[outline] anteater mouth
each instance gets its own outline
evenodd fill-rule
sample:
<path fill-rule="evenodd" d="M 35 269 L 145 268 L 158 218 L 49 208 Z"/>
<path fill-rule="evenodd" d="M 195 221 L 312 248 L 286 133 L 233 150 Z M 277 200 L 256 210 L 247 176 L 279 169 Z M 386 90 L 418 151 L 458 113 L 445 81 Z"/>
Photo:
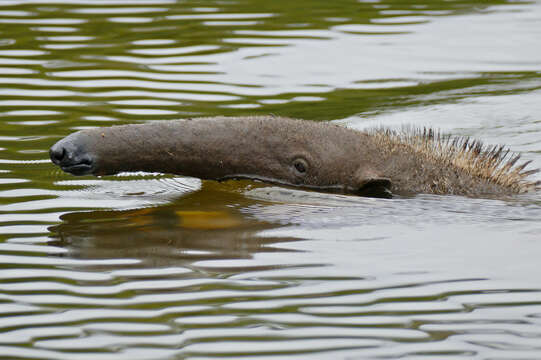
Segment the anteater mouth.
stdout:
<path fill-rule="evenodd" d="M 348 193 L 366 197 L 382 198 L 386 198 L 388 199 L 393 198 L 393 194 L 390 189 L 391 187 L 391 181 L 387 179 L 376 179 L 372 180 L 359 189 L 354 189 L 348 188 L 342 185 L 326 185 L 318 186 L 314 185 L 298 184 L 291 183 L 283 180 L 255 175 L 245 174 L 234 174 L 232 175 L 228 175 L 218 179 L 218 181 L 233 180 L 238 180 L 245 179 L 284 186 L 288 186 L 292 187 L 325 192 L 341 194 Z"/>
<path fill-rule="evenodd" d="M 92 174 L 93 172 L 93 168 L 92 161 L 87 159 L 80 161 L 80 163 L 67 165 L 60 165 L 61 169 L 66 172 L 79 176 Z"/>

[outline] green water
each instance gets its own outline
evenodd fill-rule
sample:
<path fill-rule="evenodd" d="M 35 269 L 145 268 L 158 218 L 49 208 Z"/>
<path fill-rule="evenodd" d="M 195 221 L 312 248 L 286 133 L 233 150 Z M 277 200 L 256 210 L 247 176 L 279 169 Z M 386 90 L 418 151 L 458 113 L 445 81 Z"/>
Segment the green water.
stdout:
<path fill-rule="evenodd" d="M 76 177 L 61 172 L 48 161 L 48 148 L 62 137 L 83 128 L 201 116 L 271 114 L 342 123 L 356 129 L 374 126 L 430 126 L 455 135 L 473 136 L 491 144 L 505 144 L 541 168 L 541 2 L 482 1 L 190 1 L 152 0 L 75 1 L 0 0 L 0 359 L 337 359 L 541 359 L 541 296 L 539 258 L 541 251 L 541 198 L 535 193 L 503 199 L 479 199 L 421 194 L 408 199 L 371 199 L 296 191 L 248 181 L 215 182 L 160 174 L 126 174 L 104 178 Z"/>

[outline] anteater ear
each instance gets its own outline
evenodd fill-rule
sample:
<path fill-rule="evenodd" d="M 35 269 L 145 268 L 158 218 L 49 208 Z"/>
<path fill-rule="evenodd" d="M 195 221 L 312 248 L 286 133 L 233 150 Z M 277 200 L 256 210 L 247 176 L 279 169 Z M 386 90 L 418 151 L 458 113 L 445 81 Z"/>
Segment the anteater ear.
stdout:
<path fill-rule="evenodd" d="M 357 194 L 361 196 L 373 197 L 382 198 L 392 198 L 392 194 L 391 189 L 392 183 L 390 179 L 382 176 L 371 170 L 367 169 L 361 169 L 356 172 Z"/>

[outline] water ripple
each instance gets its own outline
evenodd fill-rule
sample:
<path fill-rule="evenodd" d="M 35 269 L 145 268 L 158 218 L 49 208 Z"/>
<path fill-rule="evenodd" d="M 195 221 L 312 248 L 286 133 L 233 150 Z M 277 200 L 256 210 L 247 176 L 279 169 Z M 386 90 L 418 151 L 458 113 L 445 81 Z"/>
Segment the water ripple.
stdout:
<path fill-rule="evenodd" d="M 107 178 L 76 178 L 54 167 L 48 159 L 47 148 L 70 132 L 91 127 L 198 116 L 271 114 L 340 122 L 357 129 L 375 126 L 428 125 L 452 134 L 475 137 L 494 144 L 505 143 L 541 168 L 540 124 L 541 54 L 539 50 L 541 7 L 537 2 L 440 2 L 345 1 L 340 3 L 235 1 L 208 3 L 168 0 L 2 0 L 0 6 L 0 128 L 0 359 L 234 359 L 243 358 L 270 359 L 459 359 L 539 359 L 541 329 L 541 291 L 539 273 L 541 200 L 537 194 L 498 199 L 424 195 L 387 200 L 298 191 L 247 181 L 216 182 L 152 173 L 126 173 Z"/>

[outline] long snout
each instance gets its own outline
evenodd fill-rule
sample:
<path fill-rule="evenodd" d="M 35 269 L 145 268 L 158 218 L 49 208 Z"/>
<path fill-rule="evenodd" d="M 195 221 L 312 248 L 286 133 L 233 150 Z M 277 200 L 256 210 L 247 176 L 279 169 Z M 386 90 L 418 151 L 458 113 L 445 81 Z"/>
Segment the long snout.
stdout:
<path fill-rule="evenodd" d="M 50 148 L 49 153 L 51 161 L 60 167 L 63 171 L 68 172 L 74 175 L 85 175 L 92 174 L 94 162 L 91 155 L 86 152 L 82 147 L 76 144 L 72 136 L 69 136 L 59 141 Z"/>

